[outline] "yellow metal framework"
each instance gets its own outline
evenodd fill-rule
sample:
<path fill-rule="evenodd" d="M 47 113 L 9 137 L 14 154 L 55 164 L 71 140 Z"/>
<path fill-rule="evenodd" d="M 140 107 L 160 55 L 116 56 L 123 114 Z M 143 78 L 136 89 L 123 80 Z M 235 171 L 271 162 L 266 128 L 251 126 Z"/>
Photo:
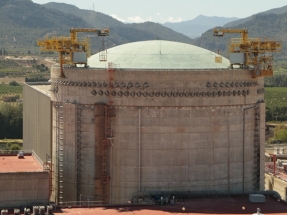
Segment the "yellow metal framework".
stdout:
<path fill-rule="evenodd" d="M 99 36 L 108 36 L 111 30 L 107 29 L 100 29 L 102 30 L 91 28 L 71 28 L 70 31 L 70 37 L 61 37 L 63 36 L 57 37 L 53 37 L 42 39 L 37 41 L 37 45 L 41 47 L 40 50 L 45 51 L 50 51 L 59 52 L 59 61 L 61 69 L 61 72 L 60 77 L 65 78 L 65 75 L 63 71 L 63 65 L 66 64 L 74 65 L 79 64 L 87 65 L 86 59 L 90 54 L 90 49 L 89 51 L 90 44 L 89 39 L 85 38 L 81 40 L 77 38 L 77 33 L 82 32 L 90 32 L 95 33 Z M 75 61 L 74 57 L 73 57 L 76 52 L 82 53 L 86 53 L 86 55 L 82 61 Z"/>
<path fill-rule="evenodd" d="M 248 38 L 248 31 L 244 29 L 214 29 L 214 36 L 222 36 L 226 33 L 234 33 L 241 34 L 241 38 L 234 38 L 230 39 L 229 48 L 229 53 L 242 53 L 243 58 L 242 61 L 236 62 L 231 62 L 231 68 L 234 65 L 239 65 L 240 67 L 244 67 L 253 66 L 254 70 L 253 71 L 253 77 L 258 77 L 273 76 L 273 67 L 272 69 L 273 56 L 267 55 L 269 53 L 281 52 L 282 48 L 281 41 L 271 40 L 267 39 L 253 38 Z"/>

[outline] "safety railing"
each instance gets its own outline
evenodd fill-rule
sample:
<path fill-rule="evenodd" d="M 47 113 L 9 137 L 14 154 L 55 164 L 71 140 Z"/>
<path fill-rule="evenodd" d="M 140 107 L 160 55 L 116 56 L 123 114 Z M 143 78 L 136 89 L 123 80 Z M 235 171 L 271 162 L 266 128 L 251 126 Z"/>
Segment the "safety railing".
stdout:
<path fill-rule="evenodd" d="M 32 155 L 32 150 L 0 150 L 0 156 L 3 155 L 17 155 L 20 151 L 24 153 L 24 155 Z"/>
<path fill-rule="evenodd" d="M 58 204 L 62 207 L 92 207 L 96 206 L 103 205 L 103 202 L 101 201 L 68 201 L 66 202 L 61 202 Z"/>

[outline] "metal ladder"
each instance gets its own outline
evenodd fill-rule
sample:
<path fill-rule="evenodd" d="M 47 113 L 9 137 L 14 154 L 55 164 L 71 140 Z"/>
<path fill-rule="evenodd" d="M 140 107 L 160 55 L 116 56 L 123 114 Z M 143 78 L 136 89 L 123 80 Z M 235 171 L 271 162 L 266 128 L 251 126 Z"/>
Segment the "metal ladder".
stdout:
<path fill-rule="evenodd" d="M 58 154 L 59 152 L 58 161 L 59 166 L 58 164 L 59 190 L 59 199 L 60 205 L 64 200 L 64 111 L 63 104 L 59 104 L 58 107 L 58 145 L 59 149 Z"/>
<path fill-rule="evenodd" d="M 79 202 L 81 198 L 80 196 L 81 194 L 81 185 L 80 187 L 81 181 L 81 112 L 82 106 L 78 105 L 76 107 L 76 197 Z"/>
<path fill-rule="evenodd" d="M 113 136 L 111 128 L 111 117 L 115 116 L 113 115 L 110 107 L 109 106 L 105 106 L 104 126 L 104 137 L 102 140 L 102 174 L 101 181 L 103 189 L 103 202 L 107 204 L 109 200 L 109 189 L 110 177 L 108 173 L 107 164 L 107 157 L 108 149 L 111 145 L 111 142 L 110 142 L 113 138 Z"/>
<path fill-rule="evenodd" d="M 258 103 L 255 107 L 255 123 L 254 142 L 254 189 L 256 190 L 260 190 L 260 108 Z"/>

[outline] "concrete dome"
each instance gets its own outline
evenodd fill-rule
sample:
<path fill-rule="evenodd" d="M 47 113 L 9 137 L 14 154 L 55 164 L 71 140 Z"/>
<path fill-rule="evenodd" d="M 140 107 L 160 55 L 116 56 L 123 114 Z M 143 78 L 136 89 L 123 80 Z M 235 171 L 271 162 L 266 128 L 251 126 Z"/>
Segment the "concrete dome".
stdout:
<path fill-rule="evenodd" d="M 215 63 L 215 59 L 216 53 L 210 51 L 193 45 L 177 42 L 158 40 L 153 40 L 149 41 L 143 41 L 130 43 L 111 48 L 107 50 L 107 61 L 99 61 L 99 52 L 88 59 L 88 65 L 93 68 L 107 68 L 109 62 L 116 64 L 118 68 L 133 69 L 212 69 L 227 68 L 230 64 L 228 59 L 224 58 L 222 59 L 222 63 Z"/>

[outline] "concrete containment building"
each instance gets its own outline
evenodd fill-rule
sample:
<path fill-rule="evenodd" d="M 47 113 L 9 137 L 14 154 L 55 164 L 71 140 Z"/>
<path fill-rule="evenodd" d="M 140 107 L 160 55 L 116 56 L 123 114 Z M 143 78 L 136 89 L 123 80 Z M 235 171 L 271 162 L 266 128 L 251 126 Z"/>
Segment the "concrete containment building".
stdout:
<path fill-rule="evenodd" d="M 24 126 L 29 127 L 24 129 L 24 147 L 32 149 L 41 156 L 41 144 L 45 144 L 45 148 L 52 161 L 53 187 L 52 197 L 57 203 L 87 199 L 109 203 L 125 203 L 143 192 L 161 193 L 161 191 L 180 192 L 211 191 L 219 193 L 237 193 L 264 190 L 264 155 L 265 111 L 263 78 L 252 78 L 251 70 L 237 69 L 229 69 L 229 61 L 223 57 L 222 63 L 215 63 L 215 53 L 192 45 L 175 42 L 155 40 L 122 45 L 107 50 L 107 61 L 100 61 L 100 54 L 93 55 L 88 61 L 89 68 L 64 68 L 65 78 L 60 78 L 60 67 L 54 66 L 51 71 L 50 86 L 37 86 L 26 84 L 24 88 Z M 49 132 L 53 138 L 45 136 Z M 44 114 L 44 110 L 48 113 L 44 116 L 38 116 Z M 45 106 L 39 101 L 45 101 Z M 47 120 L 38 120 L 42 117 Z"/>

